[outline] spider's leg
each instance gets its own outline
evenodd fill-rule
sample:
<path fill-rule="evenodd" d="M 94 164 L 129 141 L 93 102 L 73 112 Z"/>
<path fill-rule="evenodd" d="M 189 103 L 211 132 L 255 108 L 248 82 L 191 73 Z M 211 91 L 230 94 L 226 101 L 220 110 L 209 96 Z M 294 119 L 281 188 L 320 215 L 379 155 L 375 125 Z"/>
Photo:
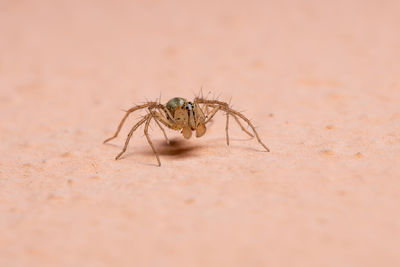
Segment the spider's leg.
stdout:
<path fill-rule="evenodd" d="M 198 103 L 195 102 L 195 104 L 197 107 L 197 109 L 195 109 L 196 115 L 196 117 L 202 117 L 202 120 L 205 120 L 206 116 L 207 118 L 208 113 L 209 112 L 205 113 L 206 110 L 205 109 L 204 110 L 205 106 L 201 107 Z M 202 114 L 200 116 L 196 113 L 199 112 Z"/>
<path fill-rule="evenodd" d="M 130 140 L 134 131 L 147 120 L 150 118 L 150 115 L 147 115 L 141 119 L 138 123 L 136 123 L 130 131 L 125 142 L 125 144 L 122 151 L 117 155 L 115 159 L 118 160 L 126 150 Z"/>
<path fill-rule="evenodd" d="M 247 130 L 242 124 L 239 120 L 236 115 L 232 114 L 229 114 L 233 117 L 234 117 L 235 120 L 242 130 L 243 131 L 247 134 L 252 137 L 254 137 L 254 135 Z"/>
<path fill-rule="evenodd" d="M 195 101 L 199 102 L 197 103 L 207 104 L 211 106 L 219 106 L 222 110 L 227 111 L 231 114 L 235 115 L 242 119 L 243 120 L 250 126 L 256 137 L 258 142 L 264 147 L 267 152 L 269 152 L 270 151 L 266 145 L 262 142 L 254 126 L 250 121 L 248 118 L 247 118 L 242 114 L 241 113 L 230 108 L 229 107 L 227 103 L 216 100 L 209 100 L 200 98 L 196 98 Z"/>
<path fill-rule="evenodd" d="M 228 147 L 229 145 L 229 117 L 230 113 L 229 115 L 229 110 L 226 110 L 226 125 L 225 129 L 226 133 L 226 140 Z"/>
<path fill-rule="evenodd" d="M 146 137 L 148 142 L 152 149 L 157 159 L 159 167 L 161 164 L 157 151 L 156 151 L 150 138 L 148 132 L 149 125 L 152 118 L 153 118 L 152 114 L 149 114 L 149 116 L 147 120 L 146 121 L 145 127 L 144 129 L 144 133 Z"/>
<path fill-rule="evenodd" d="M 155 121 L 157 125 L 158 125 L 162 132 L 165 138 L 167 144 L 168 144 L 169 146 L 170 142 L 163 127 L 162 126 L 156 118 L 154 118 Z"/>
<path fill-rule="evenodd" d="M 158 125 L 162 132 L 165 138 L 167 144 L 168 144 L 169 146 L 170 142 L 163 127 L 162 126 L 159 121 L 154 114 L 154 113 L 150 108 L 150 112 L 156 123 Z"/>
<path fill-rule="evenodd" d="M 153 111 L 155 110 L 151 109 L 151 113 L 152 113 L 154 119 L 156 119 L 167 127 L 175 130 L 174 125 L 174 121 L 168 120 L 166 116 L 161 112 Z M 158 109 L 159 111 L 161 110 L 159 109 Z"/>
<path fill-rule="evenodd" d="M 206 104 L 210 106 L 211 107 L 215 107 L 216 105 L 220 105 L 222 107 L 228 107 L 228 103 L 219 101 L 217 100 L 211 100 L 199 98 L 197 98 L 193 101 L 195 101 L 202 104 Z"/>
<path fill-rule="evenodd" d="M 214 106 L 210 113 L 209 113 L 207 118 L 205 122 L 204 122 L 205 124 L 211 120 L 214 116 L 221 108 L 220 106 Z"/>
<path fill-rule="evenodd" d="M 237 117 L 237 116 L 231 113 L 229 115 L 233 117 L 234 117 L 235 120 L 241 129 L 247 134 L 251 137 L 254 137 L 254 135 L 247 130 L 242 124 Z M 213 105 L 207 105 L 208 107 L 210 106 L 215 108 L 211 111 L 215 114 L 211 115 L 214 116 L 217 111 L 221 109 L 221 107 L 216 105 L 212 106 Z M 210 118 L 205 122 L 207 122 L 212 118 Z"/>
<path fill-rule="evenodd" d="M 200 109 L 203 114 L 204 115 L 206 116 L 204 117 L 208 117 L 209 113 L 210 113 L 209 106 L 204 104 Z"/>
<path fill-rule="evenodd" d="M 153 106 L 158 104 L 155 102 L 149 102 L 147 103 L 142 105 L 138 105 L 134 107 L 133 107 L 126 111 L 126 113 L 122 119 L 116 131 L 113 136 L 103 141 L 105 142 L 102 143 L 106 143 L 111 140 L 117 137 L 125 121 L 130 114 L 135 111 L 138 110 L 148 107 Z"/>
<path fill-rule="evenodd" d="M 207 116 L 208 116 L 210 112 L 209 107 L 209 105 L 206 105 L 205 107 Z"/>
<path fill-rule="evenodd" d="M 244 120 L 251 128 L 254 133 L 255 137 L 256 135 L 257 140 L 265 149 L 268 153 L 270 151 L 266 145 L 262 142 L 254 126 L 249 119 L 239 112 L 232 109 L 228 107 L 226 108 L 229 109 L 229 112 L 232 113 L 237 116 Z"/>
<path fill-rule="evenodd" d="M 176 123 L 175 119 L 174 118 L 168 109 L 163 105 L 160 105 L 156 107 L 160 114 L 163 115 L 164 119 L 168 121 L 168 123 L 170 122 L 167 118 L 168 116 L 172 122 Z M 162 111 L 166 114 L 164 114 L 160 111 Z"/>

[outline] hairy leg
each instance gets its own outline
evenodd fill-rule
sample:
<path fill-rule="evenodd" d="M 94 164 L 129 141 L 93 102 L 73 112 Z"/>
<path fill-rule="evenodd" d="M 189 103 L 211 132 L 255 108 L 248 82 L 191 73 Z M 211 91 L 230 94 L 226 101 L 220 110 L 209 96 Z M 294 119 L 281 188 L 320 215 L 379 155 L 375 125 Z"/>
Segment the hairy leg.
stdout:
<path fill-rule="evenodd" d="M 244 115 L 239 112 L 229 108 L 229 111 L 234 114 L 241 118 L 242 119 L 250 126 L 256 137 L 258 142 L 264 147 L 267 152 L 269 152 L 270 151 L 267 146 L 263 143 L 258 134 L 254 126 L 250 121 L 249 119 L 244 116 Z"/>
<path fill-rule="evenodd" d="M 233 114 L 229 114 L 233 117 L 234 117 L 235 120 L 240 127 L 242 131 L 243 131 L 247 134 L 252 137 L 254 137 L 254 135 L 248 131 L 247 130 L 241 123 L 237 117 L 237 116 Z"/>
<path fill-rule="evenodd" d="M 206 109 L 207 117 L 210 112 L 209 107 L 210 106 L 206 105 Z"/>
<path fill-rule="evenodd" d="M 159 112 L 155 111 L 152 109 L 150 109 L 150 112 L 153 116 L 156 119 L 167 127 L 171 129 L 177 130 L 173 127 L 173 122 L 167 119 L 167 118 L 158 108 Z"/>
<path fill-rule="evenodd" d="M 169 117 L 171 121 L 172 120 L 175 124 L 176 122 L 174 118 L 170 112 L 165 106 L 161 105 L 157 107 L 157 109 L 159 112 L 165 119 L 166 120 L 168 121 L 167 117 Z M 164 112 L 166 113 L 164 114 L 162 113 L 161 110 Z M 166 115 L 166 116 L 163 115 L 167 114 Z"/>
<path fill-rule="evenodd" d="M 147 120 L 145 125 L 144 132 L 145 135 L 147 140 L 153 151 L 153 152 L 155 155 L 157 159 L 159 167 L 160 165 L 161 167 L 161 163 L 157 152 L 154 147 L 152 142 L 148 133 L 148 130 L 150 122 L 153 117 L 151 114 L 149 114 L 150 116 Z"/>
<path fill-rule="evenodd" d="M 226 135 L 226 140 L 228 147 L 229 145 L 229 110 L 227 110 L 226 113 L 226 125 L 225 129 Z"/>
<path fill-rule="evenodd" d="M 147 120 L 152 117 L 151 116 L 150 114 L 144 117 L 137 123 L 136 123 L 130 131 L 125 142 L 125 144 L 122 151 L 117 155 L 115 159 L 118 160 L 126 150 L 130 140 L 134 131 Z"/>
<path fill-rule="evenodd" d="M 254 135 L 247 130 L 242 124 L 237 117 L 237 116 L 231 113 L 229 115 L 233 117 L 239 126 L 242 130 L 243 131 L 251 137 L 254 137 Z M 217 105 L 207 105 L 208 107 L 212 107 L 213 109 L 211 113 L 213 114 L 206 120 L 206 124 L 217 112 L 217 111 L 221 109 L 221 107 Z"/>
<path fill-rule="evenodd" d="M 220 109 L 230 113 L 231 115 L 235 115 L 242 119 L 243 120 L 249 125 L 257 139 L 257 140 L 265 149 L 268 153 L 270 151 L 266 145 L 262 142 L 254 126 L 250 121 L 249 119 L 239 112 L 232 109 L 231 109 L 227 103 L 216 100 L 208 100 L 199 98 L 195 98 L 198 103 L 207 104 L 211 106 L 215 106 L 214 110 L 219 107 Z M 218 110 L 214 111 L 217 112 Z"/>
<path fill-rule="evenodd" d="M 157 125 L 158 125 L 162 132 L 165 138 L 167 144 L 168 144 L 169 146 L 170 142 L 168 138 L 164 129 L 157 118 L 154 113 L 156 113 L 150 109 L 149 110 Z"/>
<path fill-rule="evenodd" d="M 209 122 L 215 115 L 220 109 L 221 107 L 219 106 L 215 106 L 211 111 L 208 116 L 208 117 L 205 122 L 205 124 Z"/>
<path fill-rule="evenodd" d="M 209 106 L 207 105 L 203 105 L 203 108 L 202 106 L 201 110 L 206 117 L 208 117 L 209 113 L 210 113 Z"/>
<path fill-rule="evenodd" d="M 158 125 L 162 132 L 165 138 L 167 144 L 168 144 L 169 146 L 170 142 L 166 134 L 164 129 L 158 120 L 159 119 L 157 119 L 154 117 L 153 117 L 157 125 Z"/>
<path fill-rule="evenodd" d="M 126 111 L 126 113 L 122 119 L 116 131 L 113 136 L 103 141 L 105 142 L 102 143 L 106 143 L 113 139 L 117 137 L 125 121 L 130 114 L 135 111 L 138 110 L 149 107 L 157 105 L 157 103 L 155 102 L 149 102 L 147 103 L 142 105 L 138 105 L 134 107 L 133 107 Z"/>
<path fill-rule="evenodd" d="M 202 114 L 206 119 L 209 116 L 210 112 L 210 106 L 205 104 L 204 103 L 201 107 L 200 104 L 197 104 L 200 106 L 200 110 L 202 113 Z"/>

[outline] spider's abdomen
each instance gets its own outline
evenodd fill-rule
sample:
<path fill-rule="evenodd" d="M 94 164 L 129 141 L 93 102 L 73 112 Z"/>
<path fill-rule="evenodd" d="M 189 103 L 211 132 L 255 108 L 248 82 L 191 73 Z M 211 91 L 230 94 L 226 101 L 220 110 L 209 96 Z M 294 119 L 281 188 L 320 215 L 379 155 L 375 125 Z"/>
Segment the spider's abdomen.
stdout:
<path fill-rule="evenodd" d="M 182 107 L 187 101 L 186 99 L 178 97 L 175 97 L 168 101 L 166 105 L 167 108 L 171 113 L 174 116 L 175 111 L 180 107 Z"/>

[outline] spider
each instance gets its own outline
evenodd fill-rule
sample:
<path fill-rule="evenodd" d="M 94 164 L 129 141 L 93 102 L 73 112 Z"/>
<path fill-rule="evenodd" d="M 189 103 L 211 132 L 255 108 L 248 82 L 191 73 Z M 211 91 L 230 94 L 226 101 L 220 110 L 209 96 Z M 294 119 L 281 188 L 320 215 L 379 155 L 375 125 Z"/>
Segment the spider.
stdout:
<path fill-rule="evenodd" d="M 157 152 L 149 136 L 148 130 L 151 120 L 154 120 L 161 130 L 166 140 L 167 144 L 169 144 L 168 138 L 162 125 L 174 130 L 180 131 L 185 139 L 190 139 L 194 130 L 197 137 L 202 137 L 206 132 L 206 125 L 214 116 L 219 111 L 224 111 L 226 115 L 226 126 L 225 128 L 227 145 L 229 146 L 229 119 L 231 115 L 243 131 L 251 137 L 256 137 L 258 142 L 268 153 L 270 149 L 262 142 L 253 124 L 244 115 L 237 111 L 230 108 L 228 103 L 215 100 L 210 100 L 196 97 L 192 103 L 183 98 L 179 97 L 175 97 L 168 101 L 166 105 L 161 104 L 157 102 L 148 102 L 144 104 L 135 106 L 126 111 L 126 113 L 119 124 L 117 129 L 113 136 L 103 141 L 106 143 L 117 137 L 126 119 L 132 112 L 143 109 L 148 109 L 148 114 L 141 118 L 131 129 L 126 139 L 125 144 L 121 152 L 114 158 L 117 160 L 124 154 L 126 150 L 133 133 L 145 122 L 144 133 L 147 140 L 155 155 L 159 166 L 162 166 Z M 249 125 L 254 135 L 243 126 L 239 118 Z"/>

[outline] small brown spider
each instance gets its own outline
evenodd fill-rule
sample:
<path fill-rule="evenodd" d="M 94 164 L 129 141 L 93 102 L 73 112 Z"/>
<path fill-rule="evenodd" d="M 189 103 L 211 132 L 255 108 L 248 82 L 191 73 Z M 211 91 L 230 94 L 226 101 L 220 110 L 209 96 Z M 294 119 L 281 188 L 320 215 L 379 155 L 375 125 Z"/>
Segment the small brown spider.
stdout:
<path fill-rule="evenodd" d="M 192 131 L 196 131 L 196 137 L 200 137 L 204 135 L 206 131 L 206 125 L 218 111 L 224 111 L 226 115 L 226 137 L 227 145 L 229 145 L 229 136 L 228 132 L 229 126 L 229 116 L 232 116 L 244 132 L 252 137 L 256 136 L 258 142 L 269 152 L 269 150 L 261 140 L 255 128 L 250 121 L 241 113 L 230 108 L 227 103 L 216 100 L 209 100 L 201 98 L 195 98 L 193 102 L 189 102 L 183 98 L 177 97 L 168 101 L 166 105 L 155 102 L 148 102 L 142 105 L 138 105 L 127 110 L 125 115 L 122 119 L 114 135 L 103 142 L 105 143 L 117 137 L 127 117 L 134 111 L 147 108 L 149 113 L 133 126 L 129 133 L 122 151 L 117 155 L 115 159 L 119 159 L 126 150 L 133 133 L 139 126 L 145 123 L 144 133 L 157 159 L 159 166 L 162 166 L 157 152 L 153 145 L 148 133 L 149 124 L 153 118 L 164 134 L 167 144 L 169 141 L 162 125 L 174 130 L 180 130 L 185 139 L 189 139 L 192 135 Z M 239 119 L 240 118 L 252 128 L 254 135 L 245 129 Z"/>

